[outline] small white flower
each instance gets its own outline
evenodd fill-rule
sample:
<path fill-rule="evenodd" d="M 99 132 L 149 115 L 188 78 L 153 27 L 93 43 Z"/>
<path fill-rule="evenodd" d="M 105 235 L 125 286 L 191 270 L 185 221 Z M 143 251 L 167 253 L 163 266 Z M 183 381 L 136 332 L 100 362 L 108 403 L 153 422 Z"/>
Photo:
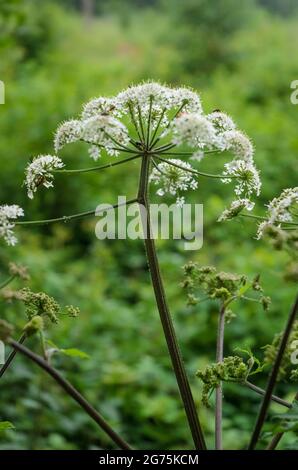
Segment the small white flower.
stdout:
<path fill-rule="evenodd" d="M 67 144 L 80 140 L 81 136 L 82 128 L 82 122 L 78 120 L 71 120 L 63 123 L 59 126 L 56 132 L 54 140 L 54 147 L 56 152 Z"/>
<path fill-rule="evenodd" d="M 84 120 L 99 114 L 112 114 L 116 111 L 116 107 L 115 98 L 99 97 L 94 99 L 93 99 L 84 105 L 82 115 L 82 119 Z"/>
<path fill-rule="evenodd" d="M 243 199 L 239 199 L 232 202 L 229 208 L 225 209 L 222 213 L 218 219 L 219 222 L 229 220 L 235 217 L 244 209 L 250 211 L 254 208 L 254 204 L 251 200 L 244 198 Z"/>
<path fill-rule="evenodd" d="M 212 123 L 216 130 L 220 132 L 231 131 L 235 130 L 236 126 L 234 122 L 231 117 L 224 113 L 219 111 L 214 111 L 206 116 L 208 120 Z"/>
<path fill-rule="evenodd" d="M 119 154 L 117 143 L 124 145 L 128 145 L 129 141 L 128 130 L 121 122 L 113 117 L 105 115 L 97 115 L 84 121 L 82 125 L 82 140 L 86 141 L 90 143 L 104 147 L 108 154 L 115 156 Z M 94 159 L 94 153 L 92 150 L 92 155 Z"/>
<path fill-rule="evenodd" d="M 17 239 L 13 232 L 15 225 L 13 221 L 19 217 L 24 216 L 24 212 L 22 208 L 17 205 L 2 205 L 0 208 L 0 237 L 4 238 L 7 244 L 13 246 L 17 243 Z"/>
<path fill-rule="evenodd" d="M 237 196 L 239 196 L 244 193 L 247 197 L 254 193 L 259 197 L 261 186 L 261 182 L 259 174 L 252 161 L 247 162 L 243 160 L 232 160 L 234 161 L 225 164 L 225 169 L 223 172 L 223 176 L 230 176 L 233 178 L 228 178 L 222 179 L 222 183 L 229 183 L 235 178 L 237 182 L 235 188 L 235 192 Z"/>
<path fill-rule="evenodd" d="M 220 147 L 224 150 L 230 150 L 238 158 L 243 160 L 248 161 L 252 160 L 254 151 L 253 146 L 251 142 L 247 136 L 241 132 L 237 130 L 231 130 L 225 132 L 221 134 Z"/>
<path fill-rule="evenodd" d="M 184 202 L 184 198 L 181 198 L 180 191 L 186 191 L 190 189 L 194 190 L 198 188 L 198 183 L 190 172 L 184 170 L 193 170 L 192 166 L 188 163 L 177 159 L 168 159 L 169 163 L 163 162 L 154 167 L 150 176 L 150 181 L 155 185 L 160 186 L 156 193 L 160 196 L 167 194 L 174 195 L 178 195 L 176 204 L 180 205 Z"/>
<path fill-rule="evenodd" d="M 290 211 L 291 207 L 298 203 L 298 187 L 293 188 L 288 188 L 283 190 L 279 197 L 273 199 L 268 205 L 268 218 L 271 223 L 280 222 L 290 222 L 294 219 Z"/>
<path fill-rule="evenodd" d="M 28 196 L 29 198 L 33 199 L 35 193 L 38 187 L 42 185 L 47 188 L 53 187 L 53 175 L 52 171 L 54 170 L 63 168 L 64 164 L 60 158 L 56 156 L 47 155 L 43 155 L 37 157 L 30 163 L 28 165 L 25 172 L 25 184 L 27 188 Z"/>
<path fill-rule="evenodd" d="M 202 149 L 206 147 L 209 148 L 216 143 L 216 135 L 215 130 L 211 122 L 207 120 L 204 116 L 198 114 L 192 113 L 184 113 L 179 117 L 175 119 L 172 125 L 173 135 L 172 142 L 177 145 L 187 144 L 192 147 Z"/>

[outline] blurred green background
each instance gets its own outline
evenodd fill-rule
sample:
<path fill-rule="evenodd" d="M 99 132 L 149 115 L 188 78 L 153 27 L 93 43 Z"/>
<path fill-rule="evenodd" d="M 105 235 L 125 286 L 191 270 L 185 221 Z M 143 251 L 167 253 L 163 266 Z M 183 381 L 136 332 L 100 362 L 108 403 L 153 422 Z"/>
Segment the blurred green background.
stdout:
<path fill-rule="evenodd" d="M 298 43 L 298 18 L 295 0 L 171 0 L 66 0 L 62 1 L 0 0 L 0 78 L 6 84 L 6 104 L 0 106 L 0 203 L 17 203 L 24 207 L 27 219 L 61 216 L 93 208 L 102 201 L 114 203 L 118 194 L 134 195 L 138 173 L 138 163 L 104 172 L 75 177 L 63 176 L 56 178 L 55 190 L 40 191 L 33 201 L 28 200 L 22 184 L 24 169 L 30 157 L 53 152 L 52 136 L 59 122 L 79 114 L 83 103 L 95 96 L 114 94 L 130 84 L 150 78 L 176 85 L 186 84 L 200 91 L 206 113 L 218 108 L 229 113 L 254 142 L 256 163 L 263 177 L 263 189 L 255 212 L 262 213 L 265 203 L 284 188 L 297 185 L 297 109 L 290 101 L 290 83 L 298 77 L 297 49 Z M 65 319 L 48 334 L 59 346 L 79 348 L 92 356 L 87 360 L 56 358 L 55 365 L 76 385 L 131 444 L 142 449 L 191 449 L 191 440 L 166 349 L 151 289 L 142 243 L 138 241 L 99 241 L 94 236 L 95 219 L 18 231 L 19 243 L 15 248 L 0 247 L 1 276 L 4 280 L 7 262 L 13 260 L 28 265 L 32 277 L 31 288 L 45 291 L 63 303 L 79 305 L 82 313 L 79 319 Z M 201 385 L 195 377 L 195 370 L 214 360 L 217 316 L 216 305 L 207 303 L 191 308 L 186 306 L 185 293 L 181 290 L 182 265 L 190 259 L 248 275 L 261 274 L 266 295 L 272 296 L 272 309 L 264 314 L 256 303 L 238 305 L 238 317 L 227 327 L 225 354 L 232 354 L 235 347 L 251 346 L 259 356 L 261 349 L 283 325 L 297 287 L 282 280 L 288 256 L 274 251 L 264 242 L 255 240 L 256 224 L 241 220 L 218 225 L 216 218 L 232 198 L 232 187 L 202 179 L 193 200 L 204 204 L 204 247 L 198 252 L 184 252 L 182 241 L 159 241 L 158 250 L 165 284 L 187 368 L 209 445 L 213 446 L 213 411 L 200 406 Z M 0 419 L 12 421 L 17 429 L 0 434 L 0 449 L 87 449 L 112 448 L 111 442 L 54 383 L 34 366 L 18 358 L 0 384 Z M 225 387 L 224 448 L 243 448 L 247 443 L 261 399 L 238 385 Z M 85 167 L 92 163 L 84 146 L 71 145 L 60 153 L 70 167 Z M 1 299 L 1 315 L 21 327 L 24 321 L 23 309 L 15 304 L 5 304 Z M 280 384 L 277 392 L 290 399 L 295 391 L 295 385 Z M 203 167 L 215 172 L 222 167 L 224 161 L 211 160 Z M 264 387 L 267 377 L 266 373 L 255 378 L 255 383 Z M 290 445 L 295 437 L 286 436 L 282 447 Z M 32 339 L 29 344 L 36 349 L 38 343 Z M 272 405 L 272 411 L 281 411 L 278 405 Z"/>

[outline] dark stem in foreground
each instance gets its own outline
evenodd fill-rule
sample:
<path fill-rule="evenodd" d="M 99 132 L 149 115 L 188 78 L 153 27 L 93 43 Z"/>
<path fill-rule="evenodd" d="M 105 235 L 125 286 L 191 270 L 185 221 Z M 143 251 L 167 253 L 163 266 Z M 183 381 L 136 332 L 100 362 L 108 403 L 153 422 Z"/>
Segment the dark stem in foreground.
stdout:
<path fill-rule="evenodd" d="M 280 432 L 275 434 L 270 442 L 266 448 L 266 450 L 274 450 L 277 446 L 282 438 L 284 434 L 284 432 Z M 295 396 L 294 400 L 298 400 L 298 391 Z"/>
<path fill-rule="evenodd" d="M 141 170 L 139 183 L 138 200 L 141 205 L 140 210 L 141 221 L 143 229 L 146 254 L 157 305 L 164 333 L 176 378 L 195 446 L 199 450 L 206 449 L 206 445 L 187 376 L 177 339 L 171 316 L 168 308 L 155 247 L 150 218 L 150 207 L 148 195 L 148 183 L 150 164 L 150 158 L 148 154 L 144 153 L 142 160 Z M 142 206 L 146 209 L 145 213 L 142 212 Z"/>
<path fill-rule="evenodd" d="M 222 450 L 222 406 L 223 396 L 222 383 L 221 381 L 216 390 L 216 396 L 215 419 L 215 446 L 216 450 Z M 216 363 L 223 362 L 224 337 L 225 315 L 225 306 L 223 305 L 220 310 L 219 314 L 218 325 L 217 339 L 216 354 Z"/>
<path fill-rule="evenodd" d="M 7 358 L 0 370 L 0 378 L 2 377 L 10 366 L 14 359 L 17 353 L 17 349 L 13 349 Z M 27 336 L 25 335 L 27 334 L 22 334 L 19 339 L 18 342 L 21 344 L 23 344 Z"/>
<path fill-rule="evenodd" d="M 272 369 L 266 389 L 262 404 L 258 414 L 257 420 L 255 426 L 251 440 L 249 445 L 248 450 L 253 450 L 255 447 L 259 438 L 261 431 L 267 415 L 270 403 L 273 390 L 276 383 L 277 378 L 279 370 L 288 341 L 294 322 L 296 318 L 298 307 L 298 296 L 290 312 L 286 326 L 279 347 Z"/>
<path fill-rule="evenodd" d="M 55 369 L 47 362 L 39 356 L 34 353 L 29 349 L 15 340 L 11 339 L 8 342 L 14 349 L 35 363 L 49 374 L 65 391 L 68 395 L 72 397 L 101 428 L 114 442 L 118 447 L 124 450 L 132 450 L 128 443 L 121 438 L 111 427 L 105 420 L 89 403 L 68 381 L 61 376 L 59 372 Z"/>

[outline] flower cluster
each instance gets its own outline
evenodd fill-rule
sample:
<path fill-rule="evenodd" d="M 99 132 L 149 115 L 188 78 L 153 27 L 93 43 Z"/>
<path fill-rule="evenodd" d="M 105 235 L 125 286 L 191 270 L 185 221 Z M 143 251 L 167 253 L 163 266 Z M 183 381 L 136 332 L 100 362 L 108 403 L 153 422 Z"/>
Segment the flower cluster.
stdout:
<path fill-rule="evenodd" d="M 64 164 L 60 158 L 56 156 L 47 155 L 43 155 L 35 158 L 27 167 L 25 173 L 25 184 L 27 188 L 28 193 L 28 197 L 32 199 L 38 187 L 42 185 L 47 188 L 53 187 L 53 171 L 64 167 Z"/>
<path fill-rule="evenodd" d="M 161 196 L 165 194 L 176 195 L 178 196 L 176 202 L 178 206 L 184 204 L 184 199 L 180 195 L 180 191 L 186 191 L 189 189 L 196 189 L 198 186 L 198 182 L 194 179 L 192 174 L 188 170 L 193 170 L 192 166 L 188 163 L 177 159 L 169 159 L 168 162 L 161 162 L 154 167 L 150 176 L 150 181 L 159 186 L 157 194 Z"/>
<path fill-rule="evenodd" d="M 64 313 L 71 317 L 77 317 L 79 314 L 79 309 L 71 305 L 67 306 L 63 309 L 57 301 L 52 297 L 43 292 L 33 292 L 28 288 L 24 288 L 19 291 L 19 300 L 21 300 L 25 306 L 26 315 L 29 321 L 36 317 L 43 317 L 48 319 L 52 323 L 58 323 L 59 314 Z"/>
<path fill-rule="evenodd" d="M 218 219 L 219 222 L 226 221 L 224 220 L 229 220 L 237 216 L 241 211 L 245 209 L 249 211 L 250 211 L 254 208 L 254 204 L 251 200 L 247 199 L 243 198 L 245 199 L 239 199 L 232 202 L 229 208 L 225 209 L 222 213 Z"/>
<path fill-rule="evenodd" d="M 217 299 L 224 305 L 230 305 L 232 301 L 242 298 L 250 290 L 257 293 L 257 298 L 253 297 L 249 298 L 245 296 L 245 300 L 251 300 L 258 301 L 262 306 L 264 310 L 268 310 L 270 303 L 270 299 L 264 296 L 262 288 L 259 281 L 259 274 L 252 281 L 248 281 L 247 276 L 218 271 L 214 266 L 202 266 L 193 262 L 189 262 L 184 267 L 184 278 L 181 286 L 186 290 L 188 298 L 188 305 L 195 305 L 201 301 L 195 295 L 197 290 L 202 291 L 210 300 Z M 229 322 L 234 316 L 233 312 L 229 310 L 227 313 L 226 321 Z"/>
<path fill-rule="evenodd" d="M 232 155 L 232 160 L 225 165 L 222 182 L 228 183 L 235 181 L 235 192 L 238 200 L 235 204 L 239 207 L 244 199 L 250 199 L 253 194 L 259 195 L 261 185 L 259 175 L 254 165 L 253 156 L 253 147 L 248 137 L 239 130 L 230 116 L 220 111 L 204 114 L 199 95 L 191 89 L 183 87 L 176 88 L 149 81 L 126 89 L 113 97 L 97 97 L 85 104 L 80 117 L 63 123 L 58 127 L 54 140 L 54 146 L 56 153 L 67 144 L 79 141 L 87 143 L 89 154 L 94 160 L 98 159 L 103 151 L 112 156 L 117 156 L 122 152 L 142 156 L 143 151 L 153 157 L 160 154 L 167 159 L 167 149 L 177 148 L 175 155 L 189 155 L 195 161 L 200 162 L 207 153 L 229 151 Z M 162 196 L 166 193 L 178 196 L 178 203 L 183 204 L 184 198 L 179 195 L 180 191 L 193 190 L 197 189 L 198 185 L 195 179 L 195 173 L 189 163 L 168 159 L 168 164 L 155 165 L 150 179 L 152 183 L 159 186 L 157 194 Z M 49 162 L 49 166 L 38 158 L 27 167 L 26 183 L 31 198 L 40 183 L 49 188 L 53 180 L 51 173 L 56 168 L 54 161 Z M 170 165 L 174 166 L 176 161 L 186 170 L 176 168 L 170 169 Z M 178 151 L 181 146 L 191 147 L 189 152 Z M 248 208 L 250 204 L 246 202 L 244 207 Z M 125 124 L 121 121 L 125 117 Z M 188 170 L 190 175 L 185 174 Z"/>
<path fill-rule="evenodd" d="M 215 388 L 219 386 L 222 381 L 243 382 L 246 380 L 250 372 L 251 366 L 250 364 L 246 364 L 241 357 L 237 356 L 228 356 L 223 359 L 223 362 L 220 362 L 209 365 L 203 370 L 198 370 L 196 374 L 199 379 L 203 381 L 202 397 L 202 401 L 204 405 L 208 407 L 210 406 L 209 402 L 210 396 Z"/>
<path fill-rule="evenodd" d="M 259 239 L 263 237 L 266 234 L 270 235 L 278 232 L 281 237 L 287 238 L 287 235 L 282 233 L 281 223 L 291 223 L 295 221 L 295 217 L 298 217 L 298 212 L 295 212 L 298 206 L 298 187 L 293 188 L 288 188 L 282 191 L 282 193 L 277 197 L 270 201 L 267 207 L 267 215 L 266 220 L 260 223 L 258 228 L 257 237 Z M 297 230 L 298 228 L 298 220 L 297 222 Z"/>
<path fill-rule="evenodd" d="M 3 237 L 7 244 L 13 246 L 17 243 L 17 239 L 14 234 L 13 231 L 15 224 L 13 221 L 19 217 L 24 216 L 24 210 L 17 205 L 2 205 L 0 208 L 0 237 Z"/>

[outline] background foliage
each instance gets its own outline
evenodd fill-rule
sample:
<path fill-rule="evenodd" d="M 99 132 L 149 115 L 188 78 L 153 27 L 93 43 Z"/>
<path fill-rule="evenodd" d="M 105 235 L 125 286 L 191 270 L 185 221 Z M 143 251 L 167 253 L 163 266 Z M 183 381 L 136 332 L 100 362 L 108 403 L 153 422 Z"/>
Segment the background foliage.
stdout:
<path fill-rule="evenodd" d="M 132 162 L 130 172 L 118 166 L 111 172 L 57 178 L 55 191 L 42 192 L 29 202 L 22 186 L 23 172 L 29 157 L 53 152 L 52 137 L 58 123 L 79 113 L 83 102 L 94 96 L 115 93 L 133 82 L 151 78 L 174 84 L 186 84 L 200 90 L 206 111 L 218 108 L 231 114 L 252 139 L 256 149 L 256 162 L 262 173 L 263 191 L 256 210 L 260 213 L 265 203 L 283 188 L 297 185 L 297 108 L 290 103 L 290 83 L 298 77 L 297 53 L 298 21 L 295 1 L 273 0 L 252 1 L 222 0 L 147 1 L 135 0 L 82 2 L 74 1 L 0 0 L 0 78 L 6 84 L 6 104 L 0 107 L 0 203 L 18 203 L 24 208 L 28 218 L 43 218 L 68 214 L 92 208 L 102 201 L 114 202 L 118 194 L 134 195 L 139 165 Z M 62 347 L 77 347 L 91 355 L 90 359 L 55 358 L 55 363 L 130 442 L 140 448 L 190 448 L 190 440 L 152 295 L 142 243 L 133 241 L 98 241 L 94 235 L 94 219 L 74 223 L 19 231 L 20 244 L 13 249 L 0 246 L 1 278 L 5 277 L 6 264 L 10 259 L 26 264 L 30 269 L 33 289 L 44 290 L 65 303 L 78 305 L 83 313 L 78 320 L 66 319 L 52 329 L 51 339 Z M 225 354 L 232 354 L 235 347 L 253 347 L 259 356 L 260 350 L 282 326 L 295 293 L 295 285 L 284 283 L 283 272 L 288 260 L 286 255 L 272 251 L 265 243 L 255 241 L 255 223 L 235 221 L 221 225 L 215 222 L 218 215 L 231 199 L 231 190 L 228 186 L 201 180 L 193 201 L 204 203 L 205 219 L 204 247 L 198 252 L 184 252 L 182 243 L 159 241 L 158 247 L 164 278 L 188 371 L 210 447 L 212 445 L 213 415 L 199 404 L 200 387 L 195 371 L 215 358 L 216 305 L 204 303 L 194 308 L 186 307 L 185 295 L 180 286 L 183 265 L 188 259 L 249 275 L 260 272 L 266 295 L 272 295 L 272 309 L 264 314 L 257 304 L 239 306 L 238 318 L 227 327 Z M 0 449 L 83 449 L 108 448 L 112 444 L 75 405 L 41 372 L 18 357 L 13 367 L 0 382 L 0 419 L 12 421 L 16 429 L 3 432 L 0 437 Z M 224 444 L 226 448 L 240 448 L 246 445 L 261 399 L 237 385 L 225 387 Z M 75 145 L 62 152 L 68 166 L 87 166 L 86 148 Z M 20 326 L 25 314 L 17 305 L 1 302 L 1 315 Z M 279 384 L 279 393 L 291 400 L 296 387 Z M 255 379 L 258 385 L 265 386 L 266 373 Z M 283 440 L 283 447 L 293 444 L 293 435 Z M 213 159 L 206 168 L 214 170 L 220 163 Z M 279 405 L 272 405 L 272 412 L 281 412 Z"/>

